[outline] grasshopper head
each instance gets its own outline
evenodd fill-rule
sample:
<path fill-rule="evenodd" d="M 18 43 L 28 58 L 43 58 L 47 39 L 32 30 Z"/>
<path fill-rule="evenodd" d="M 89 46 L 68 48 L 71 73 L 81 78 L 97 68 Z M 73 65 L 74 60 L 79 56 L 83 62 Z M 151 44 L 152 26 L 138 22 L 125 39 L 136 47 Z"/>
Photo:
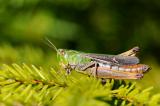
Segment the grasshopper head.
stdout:
<path fill-rule="evenodd" d="M 68 64 L 67 57 L 68 57 L 67 50 L 65 49 L 58 49 L 57 52 L 57 57 L 60 64 L 61 65 L 65 67 L 66 64 Z"/>

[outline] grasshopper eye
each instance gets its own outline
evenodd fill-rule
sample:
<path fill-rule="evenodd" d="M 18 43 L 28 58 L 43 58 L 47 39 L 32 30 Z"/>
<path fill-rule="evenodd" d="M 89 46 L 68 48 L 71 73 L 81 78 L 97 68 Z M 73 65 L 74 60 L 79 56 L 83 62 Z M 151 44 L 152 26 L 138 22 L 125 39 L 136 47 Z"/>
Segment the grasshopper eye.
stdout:
<path fill-rule="evenodd" d="M 59 52 L 60 55 L 65 55 L 65 50 L 64 49 L 60 49 Z"/>

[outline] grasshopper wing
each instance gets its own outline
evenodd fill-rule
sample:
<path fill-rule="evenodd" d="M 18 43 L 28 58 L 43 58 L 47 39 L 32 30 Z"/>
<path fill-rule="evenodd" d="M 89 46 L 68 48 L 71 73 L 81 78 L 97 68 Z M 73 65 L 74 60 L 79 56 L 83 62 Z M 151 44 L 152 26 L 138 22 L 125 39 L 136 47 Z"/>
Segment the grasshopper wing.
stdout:
<path fill-rule="evenodd" d="M 117 62 L 118 60 L 118 64 L 119 63 L 122 65 L 131 65 L 138 64 L 140 62 L 139 58 L 132 56 L 123 56 L 117 55 L 114 57 Z"/>
<path fill-rule="evenodd" d="M 136 56 L 136 55 L 140 50 L 141 49 L 137 46 L 135 47 L 134 47 L 131 49 L 127 51 L 120 54 L 118 55 L 125 56 Z"/>
<path fill-rule="evenodd" d="M 100 54 L 85 53 L 81 55 L 87 58 L 90 58 L 91 60 L 107 64 L 109 64 L 113 65 L 111 64 L 116 65 L 114 64 L 121 65 L 129 65 L 138 64 L 139 63 L 139 59 L 137 57 L 131 56 L 116 55 L 112 55 Z"/>

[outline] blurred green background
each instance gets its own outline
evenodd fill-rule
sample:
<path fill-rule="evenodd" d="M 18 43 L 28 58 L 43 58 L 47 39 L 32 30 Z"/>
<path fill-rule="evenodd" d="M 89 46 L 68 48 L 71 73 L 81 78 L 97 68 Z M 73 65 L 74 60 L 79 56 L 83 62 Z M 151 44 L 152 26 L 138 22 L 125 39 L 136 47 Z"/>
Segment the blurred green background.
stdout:
<path fill-rule="evenodd" d="M 160 13 L 160 1 L 156 0 L 149 1 L 141 0 L 136 0 L 132 1 L 128 0 L 98 0 L 31 0 L 0 0 L 0 63 L 3 64 L 3 63 L 10 64 L 15 62 L 20 63 L 34 64 L 40 66 L 48 67 L 52 66 L 54 67 L 57 62 L 55 52 L 45 44 L 44 38 L 47 37 L 59 48 L 73 49 L 86 52 L 102 53 L 111 54 L 117 54 L 125 51 L 135 46 L 139 46 L 141 49 L 139 56 L 141 62 L 150 65 L 153 69 L 147 73 L 143 79 L 136 82 L 144 87 L 154 86 L 155 90 L 153 91 L 157 93 L 160 88 L 160 84 L 159 80 L 160 74 L 160 65 L 159 67 L 160 59 Z"/>

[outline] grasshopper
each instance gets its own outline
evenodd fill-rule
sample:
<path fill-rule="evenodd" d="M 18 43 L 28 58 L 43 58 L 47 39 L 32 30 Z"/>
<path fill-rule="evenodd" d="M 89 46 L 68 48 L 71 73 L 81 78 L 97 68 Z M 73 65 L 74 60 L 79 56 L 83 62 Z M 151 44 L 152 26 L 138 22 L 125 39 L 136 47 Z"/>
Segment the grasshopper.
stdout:
<path fill-rule="evenodd" d="M 136 56 L 137 52 L 139 52 L 139 47 L 135 47 L 123 53 L 116 55 L 97 54 L 91 53 L 86 53 L 73 50 L 62 49 L 58 49 L 54 46 L 52 42 L 50 42 L 47 38 L 48 43 L 57 51 L 57 57 L 61 66 L 66 70 L 67 74 L 68 74 L 73 70 L 75 70 L 82 73 L 94 76 L 94 77 L 103 78 L 123 79 L 139 79 L 143 77 L 143 73 L 148 71 L 151 68 L 147 65 L 143 64 L 139 64 L 140 61 L 139 60 Z"/>

